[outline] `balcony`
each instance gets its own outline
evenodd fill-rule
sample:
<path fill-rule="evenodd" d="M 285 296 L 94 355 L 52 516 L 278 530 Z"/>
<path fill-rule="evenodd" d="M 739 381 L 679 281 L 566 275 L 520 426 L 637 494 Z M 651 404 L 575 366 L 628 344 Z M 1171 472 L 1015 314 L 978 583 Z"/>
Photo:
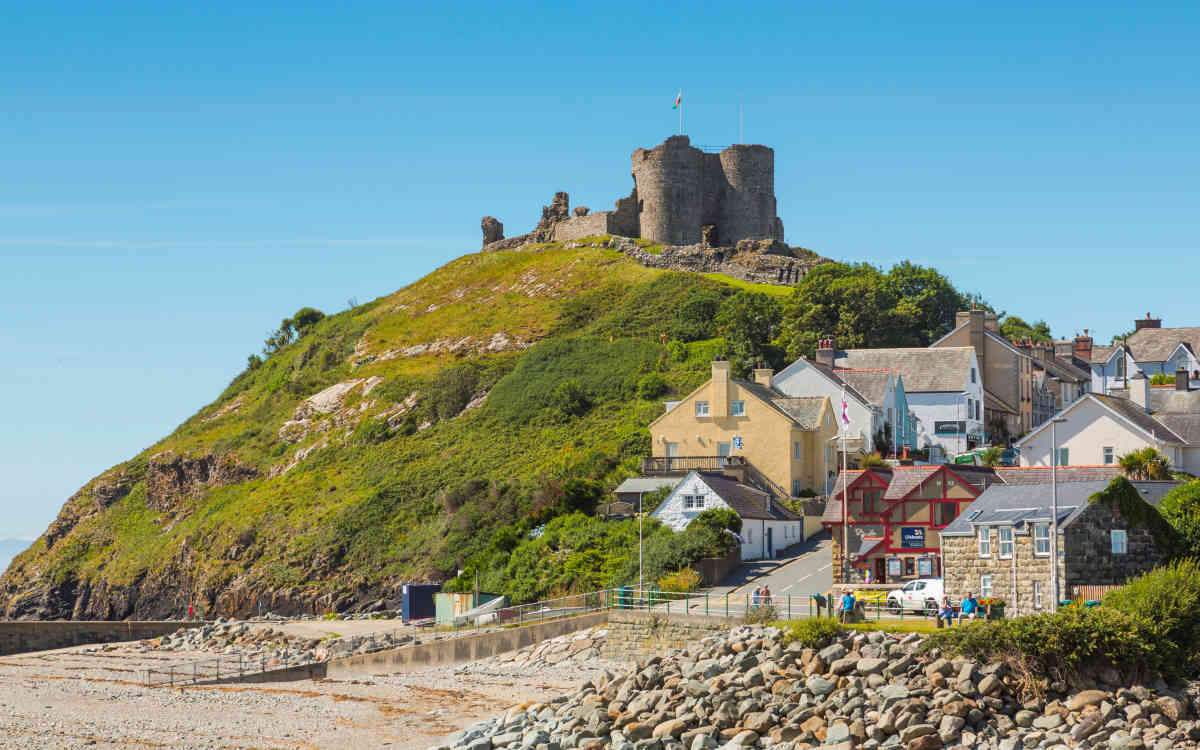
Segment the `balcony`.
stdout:
<path fill-rule="evenodd" d="M 732 457 L 710 456 L 702 456 L 700 457 L 650 457 L 642 459 L 642 474 L 646 475 L 663 474 L 685 474 L 690 471 L 721 471 L 732 463 L 736 463 L 738 459 L 731 460 Z"/>

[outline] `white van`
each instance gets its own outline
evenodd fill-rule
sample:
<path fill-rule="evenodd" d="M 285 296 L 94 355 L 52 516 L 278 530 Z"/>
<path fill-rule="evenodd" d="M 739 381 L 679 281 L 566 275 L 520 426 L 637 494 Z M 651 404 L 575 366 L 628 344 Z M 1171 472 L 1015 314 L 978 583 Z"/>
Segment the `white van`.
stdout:
<path fill-rule="evenodd" d="M 943 597 L 943 580 L 931 578 L 910 581 L 901 588 L 889 592 L 887 599 L 888 611 L 893 614 L 899 614 L 903 611 L 922 611 L 931 616 L 935 614 Z"/>

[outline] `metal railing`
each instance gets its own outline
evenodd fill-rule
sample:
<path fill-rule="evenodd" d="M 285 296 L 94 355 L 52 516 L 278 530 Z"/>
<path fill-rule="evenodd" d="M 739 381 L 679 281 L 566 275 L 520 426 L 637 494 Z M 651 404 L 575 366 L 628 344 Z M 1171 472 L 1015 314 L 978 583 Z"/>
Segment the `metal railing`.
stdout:
<path fill-rule="evenodd" d="M 642 462 L 642 474 L 662 474 L 685 473 L 692 470 L 705 471 L 719 471 L 727 466 L 727 457 L 717 456 L 701 456 L 697 457 L 643 457 Z"/>
<path fill-rule="evenodd" d="M 145 670 L 145 687 L 181 686 L 264 673 L 321 663 L 320 659 L 263 654 L 251 656 L 242 654 L 217 657 L 213 659 L 189 662 L 158 669 L 150 668 Z"/>

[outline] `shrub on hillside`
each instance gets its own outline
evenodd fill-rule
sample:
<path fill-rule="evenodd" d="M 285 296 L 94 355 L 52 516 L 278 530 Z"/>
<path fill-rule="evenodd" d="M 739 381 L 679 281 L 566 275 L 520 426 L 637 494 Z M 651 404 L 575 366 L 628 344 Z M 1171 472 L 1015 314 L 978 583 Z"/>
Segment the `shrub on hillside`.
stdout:
<path fill-rule="evenodd" d="M 1200 480 L 1194 480 L 1174 488 L 1164 497 L 1159 507 L 1162 516 L 1175 530 L 1188 553 L 1193 555 L 1200 554 Z"/>
<path fill-rule="evenodd" d="M 669 385 L 663 376 L 657 373 L 649 373 L 638 379 L 636 388 L 638 397 L 647 400 L 656 399 L 669 391 Z"/>
<path fill-rule="evenodd" d="M 579 512 L 588 515 L 594 515 L 599 504 L 605 497 L 604 485 L 597 481 L 573 478 L 566 481 L 563 485 L 563 494 L 562 505 L 565 513 Z"/>
<path fill-rule="evenodd" d="M 1188 558 L 1160 567 L 1131 580 L 1121 588 L 1111 592 L 1104 599 L 1103 608 L 1117 610 L 1133 617 L 1143 618 L 1159 661 L 1178 672 L 1193 674 L 1200 668 L 1200 561 Z"/>
<path fill-rule="evenodd" d="M 592 404 L 585 391 L 578 381 L 571 379 L 560 382 L 549 394 L 547 402 L 552 413 L 563 418 L 579 417 L 587 413 Z"/>
<path fill-rule="evenodd" d="M 726 529 L 735 533 L 740 533 L 742 526 L 742 519 L 732 510 L 728 508 L 711 508 L 702 512 L 693 519 L 690 526 L 706 526 L 712 529 L 714 533 L 720 534 Z"/>
<path fill-rule="evenodd" d="M 797 643 L 801 646 L 807 648 L 822 648 L 827 645 L 840 634 L 840 627 L 834 619 L 828 618 L 811 618 L 788 624 L 784 636 L 785 644 Z"/>

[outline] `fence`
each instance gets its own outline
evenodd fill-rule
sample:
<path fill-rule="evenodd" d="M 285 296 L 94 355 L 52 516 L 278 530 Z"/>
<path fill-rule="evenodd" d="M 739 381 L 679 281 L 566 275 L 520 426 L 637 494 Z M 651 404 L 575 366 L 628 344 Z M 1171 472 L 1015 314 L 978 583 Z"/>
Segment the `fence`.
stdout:
<path fill-rule="evenodd" d="M 1071 587 L 1071 592 L 1072 600 L 1077 601 L 1102 601 L 1106 594 L 1122 587 L 1115 585 L 1079 585 Z"/>
<path fill-rule="evenodd" d="M 209 660 L 202 660 L 171 666 L 165 669 L 146 669 L 145 687 L 177 686 L 264 673 L 321 663 L 321 660 L 311 658 L 268 655 L 264 653 L 258 656 L 230 655 Z"/>

